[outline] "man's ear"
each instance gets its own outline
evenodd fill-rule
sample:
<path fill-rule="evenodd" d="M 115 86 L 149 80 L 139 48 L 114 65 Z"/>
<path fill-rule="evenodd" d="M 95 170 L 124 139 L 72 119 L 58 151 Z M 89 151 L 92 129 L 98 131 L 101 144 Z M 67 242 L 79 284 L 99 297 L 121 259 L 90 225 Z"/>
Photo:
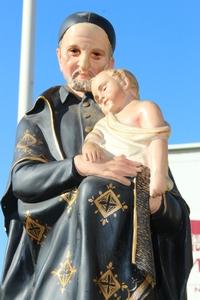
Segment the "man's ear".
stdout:
<path fill-rule="evenodd" d="M 109 62 L 108 67 L 110 69 L 114 68 L 115 61 L 113 57 L 111 57 Z"/>
<path fill-rule="evenodd" d="M 57 57 L 60 70 L 62 73 L 62 69 L 61 56 L 61 49 L 58 47 L 56 50 Z"/>

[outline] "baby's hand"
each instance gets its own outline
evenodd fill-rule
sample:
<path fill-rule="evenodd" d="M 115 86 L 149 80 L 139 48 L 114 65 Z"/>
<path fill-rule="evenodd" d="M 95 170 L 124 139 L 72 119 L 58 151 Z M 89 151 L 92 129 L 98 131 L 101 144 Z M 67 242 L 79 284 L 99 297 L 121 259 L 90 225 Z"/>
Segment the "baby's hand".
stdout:
<path fill-rule="evenodd" d="M 90 142 L 86 142 L 83 146 L 82 151 L 84 159 L 87 161 L 93 162 L 102 161 L 105 159 L 105 154 L 102 148 L 98 145 L 94 143 Z"/>
<path fill-rule="evenodd" d="M 155 197 L 160 196 L 167 191 L 168 185 L 168 181 L 166 177 L 164 176 L 159 175 L 155 176 L 151 176 L 150 183 L 150 197 L 154 198 Z"/>

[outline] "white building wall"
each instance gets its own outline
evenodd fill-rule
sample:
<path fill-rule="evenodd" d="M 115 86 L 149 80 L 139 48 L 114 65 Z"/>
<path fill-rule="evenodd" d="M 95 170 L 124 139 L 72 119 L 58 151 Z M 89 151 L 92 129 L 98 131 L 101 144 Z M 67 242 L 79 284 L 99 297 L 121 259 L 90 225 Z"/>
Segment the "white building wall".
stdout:
<path fill-rule="evenodd" d="M 188 204 L 191 212 L 190 217 L 192 225 L 192 237 L 193 251 L 194 265 L 191 272 L 188 283 L 188 300 L 200 300 L 200 143 L 196 144 L 169 145 L 169 165 L 170 167 L 180 192 Z"/>
<path fill-rule="evenodd" d="M 186 144 L 182 145 L 169 145 L 169 164 L 178 187 L 183 197 L 186 201 L 190 207 L 191 211 L 191 219 L 196 220 L 200 220 L 200 144 Z"/>

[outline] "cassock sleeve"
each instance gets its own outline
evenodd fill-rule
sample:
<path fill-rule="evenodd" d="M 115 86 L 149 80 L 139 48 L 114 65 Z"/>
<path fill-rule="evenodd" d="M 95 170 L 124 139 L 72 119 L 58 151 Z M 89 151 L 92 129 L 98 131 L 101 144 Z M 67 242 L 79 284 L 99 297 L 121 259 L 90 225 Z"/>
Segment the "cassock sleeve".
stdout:
<path fill-rule="evenodd" d="M 169 192 L 166 192 L 163 196 L 163 197 L 160 208 L 151 216 L 151 224 L 154 232 L 156 232 L 160 234 L 172 234 L 176 232 L 180 229 L 182 222 L 182 208 L 177 200 L 177 196 L 176 196 Z"/>
<path fill-rule="evenodd" d="M 69 158 L 57 161 L 51 153 L 45 139 L 44 135 L 38 126 L 25 118 L 19 125 L 17 133 L 15 156 L 11 175 L 12 181 L 12 187 L 14 195 L 24 201 L 29 202 L 35 202 L 48 199 L 48 198 L 55 197 L 65 192 L 71 188 L 79 185 L 83 177 L 78 174 L 74 166 L 73 158 Z"/>

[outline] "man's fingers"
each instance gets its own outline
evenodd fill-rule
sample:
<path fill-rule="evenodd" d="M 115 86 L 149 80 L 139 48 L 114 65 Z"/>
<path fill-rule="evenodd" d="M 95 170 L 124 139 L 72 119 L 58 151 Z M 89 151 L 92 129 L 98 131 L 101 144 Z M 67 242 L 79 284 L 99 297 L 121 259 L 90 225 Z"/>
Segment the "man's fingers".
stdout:
<path fill-rule="evenodd" d="M 101 177 L 106 178 L 117 181 L 118 182 L 127 186 L 130 186 L 131 182 L 131 180 L 127 178 L 122 176 L 117 176 L 112 174 L 108 174 L 103 176 L 98 176 Z"/>
<path fill-rule="evenodd" d="M 119 155 L 121 156 L 115 156 L 114 159 L 117 163 L 121 163 L 125 165 L 123 166 L 127 166 L 129 168 L 133 168 L 138 171 L 141 172 L 143 168 L 143 166 L 140 162 L 134 161 L 128 159 L 123 155 Z"/>
<path fill-rule="evenodd" d="M 115 159 L 108 160 L 104 162 L 95 162 L 91 163 L 91 161 L 88 162 L 83 160 L 81 155 L 77 155 L 74 159 L 77 170 L 80 174 L 85 176 L 89 175 L 93 175 L 105 178 L 109 178 L 117 181 L 125 185 L 130 185 L 131 183 L 130 179 L 126 177 L 132 177 L 137 175 L 137 173 L 142 169 L 141 164 L 134 162 L 133 163 L 129 160 L 123 157 L 118 157 Z"/>

